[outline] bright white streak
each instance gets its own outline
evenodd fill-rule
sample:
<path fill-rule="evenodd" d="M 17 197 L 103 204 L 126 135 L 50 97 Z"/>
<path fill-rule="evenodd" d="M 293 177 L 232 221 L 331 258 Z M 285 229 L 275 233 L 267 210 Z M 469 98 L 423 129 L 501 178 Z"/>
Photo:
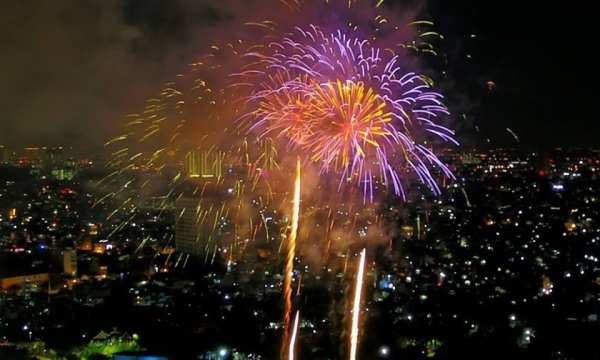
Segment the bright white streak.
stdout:
<path fill-rule="evenodd" d="M 289 348 L 288 359 L 290 360 L 294 360 L 295 347 L 296 341 L 299 322 L 299 311 L 296 312 L 296 313 L 293 330 L 291 337 Z"/>
<path fill-rule="evenodd" d="M 362 290 L 365 264 L 366 249 L 362 249 L 361 255 L 360 262 L 357 275 L 355 292 L 354 296 L 353 311 L 351 333 L 351 341 L 350 356 L 350 360 L 356 360 L 356 356 L 358 344 L 359 317 L 360 313 L 360 306 Z"/>

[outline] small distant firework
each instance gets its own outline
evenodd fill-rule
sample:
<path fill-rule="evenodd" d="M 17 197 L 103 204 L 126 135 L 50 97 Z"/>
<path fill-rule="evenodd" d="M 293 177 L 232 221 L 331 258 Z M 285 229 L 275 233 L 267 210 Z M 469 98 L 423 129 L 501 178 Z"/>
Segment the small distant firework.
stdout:
<path fill-rule="evenodd" d="M 518 137 L 510 128 L 506 128 L 506 129 L 514 138 L 517 142 L 518 143 L 520 143 L 520 141 Z"/>
<path fill-rule="evenodd" d="M 397 55 L 390 55 L 370 45 L 368 41 L 349 37 L 339 31 L 327 36 L 315 26 L 308 30 L 297 29 L 296 36 L 289 36 L 279 43 L 270 45 L 277 50 L 270 54 L 251 52 L 245 55 L 257 61 L 237 76 L 246 79 L 239 84 L 255 86 L 255 92 L 247 100 L 257 108 L 242 119 L 250 131 L 257 131 L 259 138 L 273 137 L 286 140 L 288 147 L 298 150 L 319 167 L 321 173 L 334 172 L 340 174 L 340 185 L 350 179 L 364 185 L 365 197 L 373 198 L 373 181 L 378 178 L 398 195 L 404 196 L 402 173 L 411 170 L 438 195 L 440 191 L 434 179 L 434 167 L 449 177 L 454 176 L 428 145 L 428 140 L 436 138 L 456 144 L 453 131 L 435 122 L 437 116 L 449 114 L 440 94 L 432 91 L 432 81 L 426 77 L 401 69 Z"/>

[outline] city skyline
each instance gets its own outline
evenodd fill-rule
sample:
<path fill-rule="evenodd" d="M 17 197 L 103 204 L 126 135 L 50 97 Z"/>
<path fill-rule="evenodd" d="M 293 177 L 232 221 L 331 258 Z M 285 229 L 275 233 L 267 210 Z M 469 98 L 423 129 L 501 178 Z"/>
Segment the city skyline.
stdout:
<path fill-rule="evenodd" d="M 443 181 L 443 194 L 433 197 L 418 189 L 407 202 L 390 197 L 375 215 L 369 206 L 355 207 L 345 199 L 313 203 L 308 193 L 303 196 L 297 257 L 293 265 L 293 305 L 301 315 L 297 345 L 299 359 L 347 359 L 345 323 L 360 249 L 367 247 L 363 307 L 358 352 L 362 359 L 399 357 L 453 359 L 491 350 L 500 358 L 514 355 L 555 359 L 586 359 L 599 352 L 592 340 L 598 326 L 600 231 L 595 221 L 600 197 L 596 185 L 600 168 L 600 152 L 560 150 L 549 154 L 500 150 L 488 153 L 453 153 L 451 159 L 457 180 Z M 283 185 L 273 181 L 273 201 L 260 203 L 259 191 L 248 192 L 245 200 L 230 191 L 230 180 L 247 181 L 247 172 L 227 174 L 219 194 L 198 193 L 212 178 L 190 177 L 179 182 L 194 198 L 181 198 L 176 194 L 150 199 L 144 198 L 144 170 L 125 181 L 98 187 L 99 169 L 80 168 L 72 179 L 54 179 L 48 167 L 3 165 L 0 189 L 0 356 L 17 347 L 26 354 L 60 358 L 60 350 L 81 358 L 100 353 L 113 358 L 146 348 L 145 354 L 185 360 L 198 355 L 208 359 L 235 353 L 240 359 L 277 359 L 282 326 L 282 230 L 289 228 L 289 210 L 280 209 L 289 193 Z M 383 228 L 375 229 L 368 220 L 374 216 L 386 219 Z M 109 175 L 114 169 L 106 168 L 100 171 Z M 325 185 L 316 192 L 327 194 Z M 117 190 L 121 195 L 105 196 Z"/>

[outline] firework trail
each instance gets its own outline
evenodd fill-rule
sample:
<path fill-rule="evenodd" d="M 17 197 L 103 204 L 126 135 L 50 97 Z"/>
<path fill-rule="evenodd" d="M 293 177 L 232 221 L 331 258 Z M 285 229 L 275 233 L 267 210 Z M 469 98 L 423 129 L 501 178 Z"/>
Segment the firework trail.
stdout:
<path fill-rule="evenodd" d="M 309 30 L 296 29 L 296 34 L 270 46 L 276 50 L 269 54 L 262 52 L 250 52 L 245 55 L 255 61 L 249 68 L 236 75 L 245 79 L 239 86 L 249 85 L 256 89 L 247 101 L 257 108 L 241 119 L 241 123 L 260 138 L 271 137 L 286 141 L 286 147 L 295 149 L 306 155 L 306 159 L 319 167 L 320 173 L 334 172 L 340 176 L 339 187 L 351 179 L 364 188 L 364 197 L 373 200 L 373 188 L 378 181 L 391 188 L 398 195 L 404 197 L 403 173 L 410 170 L 437 195 L 441 192 L 434 178 L 435 171 L 441 171 L 445 176 L 454 178 L 451 171 L 434 153 L 427 141 L 438 139 L 456 144 L 451 130 L 434 122 L 439 115 L 449 115 L 441 94 L 432 91 L 432 83 L 427 77 L 400 68 L 398 56 L 381 51 L 365 40 L 349 37 L 340 31 L 327 35 L 313 25 Z"/>
<path fill-rule="evenodd" d="M 366 253 L 366 249 L 363 249 L 360 256 L 360 261 L 357 273 L 353 306 L 352 315 L 351 335 L 350 342 L 350 360 L 356 360 L 358 344 L 359 323 L 361 295 L 362 291 L 364 274 L 365 261 Z"/>
<path fill-rule="evenodd" d="M 176 222 L 189 212 L 196 213 L 196 224 L 203 228 L 202 232 L 215 234 L 224 226 L 235 226 L 234 235 L 227 237 L 232 249 L 244 250 L 236 247 L 236 239 L 256 239 L 259 228 L 254 222 L 248 204 L 254 201 L 264 208 L 272 199 L 267 178 L 261 175 L 277 166 L 274 153 L 276 149 L 268 141 L 251 142 L 243 137 L 236 138 L 228 136 L 231 131 L 227 128 L 216 131 L 213 125 L 202 127 L 192 121 L 197 117 L 203 118 L 204 124 L 223 122 L 223 117 L 234 117 L 221 109 L 229 95 L 222 91 L 212 90 L 206 81 L 197 78 L 198 74 L 213 68 L 206 63 L 189 64 L 189 72 L 178 77 L 176 81 L 166 84 L 164 89 L 155 97 L 147 101 L 147 106 L 138 113 L 127 116 L 127 132 L 106 143 L 107 148 L 115 149 L 107 166 L 116 170 L 98 183 L 107 192 L 93 206 L 111 204 L 114 210 L 106 218 L 118 223 L 111 236 L 133 223 L 137 212 L 149 200 L 158 199 L 159 203 L 155 207 L 161 213 L 171 211 L 181 198 L 192 197 L 198 200 L 192 207 L 176 213 Z M 209 251 L 216 240 L 224 240 L 218 236 L 209 236 L 208 239 L 198 238 L 198 243 L 206 240 L 205 249 Z M 223 188 L 230 192 L 225 201 L 210 202 Z M 227 169 L 235 169 L 235 174 L 222 173 Z M 142 242 L 137 250 L 146 246 L 147 242 Z M 198 128 L 206 129 L 203 133 L 198 133 Z"/>
<path fill-rule="evenodd" d="M 296 314 L 293 327 L 293 331 L 291 336 L 289 348 L 288 353 L 288 360 L 294 360 L 295 354 L 295 348 L 297 339 L 297 335 L 299 324 L 299 311 L 297 311 Z"/>
<path fill-rule="evenodd" d="M 507 131 L 513 136 L 517 143 L 520 143 L 520 141 L 518 137 L 510 128 L 506 128 Z"/>
<path fill-rule="evenodd" d="M 461 190 L 464 196 L 465 196 L 466 202 L 467 207 L 471 207 L 471 204 L 467 194 L 464 188 L 462 187 L 461 186 Z"/>
<path fill-rule="evenodd" d="M 288 345 L 290 337 L 291 326 L 292 296 L 292 283 L 293 270 L 296 248 L 296 244 L 298 228 L 300 201 L 301 171 L 300 159 L 297 159 L 296 174 L 294 190 L 292 223 L 290 233 L 288 239 L 286 265 L 285 269 L 284 286 L 285 307 L 284 320 L 284 336 L 282 346 L 282 354 L 285 359 L 286 349 Z M 290 349 L 290 353 L 292 353 L 294 349 Z"/>

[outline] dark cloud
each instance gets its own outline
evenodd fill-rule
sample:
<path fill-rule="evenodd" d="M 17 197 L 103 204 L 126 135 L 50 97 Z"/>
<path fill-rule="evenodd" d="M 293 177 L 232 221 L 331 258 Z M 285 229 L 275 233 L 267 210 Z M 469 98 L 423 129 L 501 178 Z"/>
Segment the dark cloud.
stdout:
<path fill-rule="evenodd" d="M 3 126 L 0 142 L 21 145 L 34 143 L 38 145 L 72 143 L 103 143 L 109 135 L 118 118 L 137 107 L 166 81 L 174 76 L 188 61 L 193 31 L 223 20 L 201 5 L 189 15 L 184 4 L 179 5 L 164 1 L 73 1 L 69 0 L 43 1 L 26 0 L 3 3 L 4 9 L 0 15 L 0 45 L 3 49 L 3 55 L 0 59 L 0 67 L 5 69 L 0 76 L 0 110 Z"/>
<path fill-rule="evenodd" d="M 4 70 L 0 76 L 0 117 L 3 123 L 0 142 L 8 146 L 39 145 L 100 145 L 123 131 L 124 115 L 142 109 L 148 99 L 160 92 L 164 84 L 173 81 L 178 74 L 189 72 L 188 64 L 204 60 L 214 43 L 223 49 L 233 43 L 240 48 L 261 42 L 266 33 L 279 36 L 293 30 L 294 26 L 305 27 L 314 22 L 333 30 L 347 26 L 348 19 L 366 29 L 365 36 L 377 27 L 372 4 L 368 1 L 357 2 L 352 10 L 347 10 L 347 0 L 331 0 L 329 5 L 310 3 L 299 12 L 293 11 L 276 0 L 224 0 L 220 1 L 164 0 L 79 1 L 65 0 L 9 0 L 0 14 L 0 44 L 3 50 L 0 66 Z M 216 60 L 221 66 L 203 74 L 213 89 L 222 87 L 228 76 L 240 64 L 224 51 Z M 419 1 L 409 6 L 390 6 L 378 9 L 388 18 L 405 25 L 421 12 Z M 414 37 L 413 29 L 406 28 L 386 38 L 392 45 Z M 275 31 L 246 25 L 272 19 Z"/>
<path fill-rule="evenodd" d="M 0 118 L 2 122 L 0 142 L 6 145 L 101 144 L 121 130 L 123 116 L 138 109 L 190 63 L 203 58 L 213 44 L 236 43 L 240 38 L 257 40 L 265 33 L 244 24 L 268 19 L 275 20 L 278 36 L 289 30 L 289 24 L 304 26 L 313 22 L 335 29 L 350 22 L 360 23 L 367 36 L 377 27 L 370 0 L 358 1 L 350 12 L 343 6 L 323 6 L 325 1 L 311 1 L 298 12 L 292 11 L 276 0 L 85 0 L 7 0 L 0 15 L 0 68 Z M 523 7 L 521 3 L 494 5 L 469 0 L 462 2 L 389 0 L 378 11 L 400 24 L 421 18 L 435 20 L 435 29 L 446 35 L 440 52 L 448 53 L 448 78 L 443 90 L 457 120 L 466 112 L 471 122 L 484 126 L 511 127 L 525 139 L 533 140 L 548 135 L 558 142 L 594 141 L 595 135 L 587 129 L 595 117 L 592 98 L 594 83 L 585 72 L 593 64 L 588 45 L 591 41 L 591 12 L 582 15 L 576 7 L 549 7 L 542 17 L 535 6 Z M 401 42 L 415 35 L 409 31 L 388 33 L 386 40 Z M 499 86 L 494 94 L 485 93 L 485 84 L 490 79 Z M 227 69 L 205 75 L 214 79 L 224 79 Z M 238 65 L 229 58 L 226 62 L 232 68 Z M 345 5 L 348 0 L 329 0 Z"/>

